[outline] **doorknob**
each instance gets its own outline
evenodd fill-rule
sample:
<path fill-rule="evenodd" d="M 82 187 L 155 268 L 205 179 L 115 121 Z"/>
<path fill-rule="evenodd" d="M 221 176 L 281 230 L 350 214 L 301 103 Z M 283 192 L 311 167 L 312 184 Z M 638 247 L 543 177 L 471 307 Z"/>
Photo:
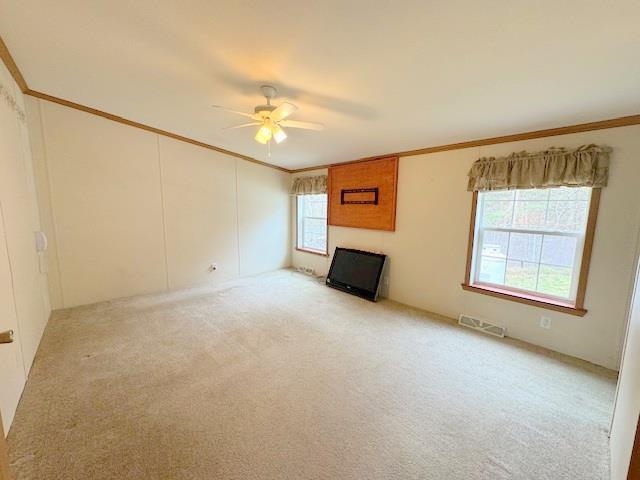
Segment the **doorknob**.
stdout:
<path fill-rule="evenodd" d="M 0 332 L 0 344 L 7 343 L 12 343 L 14 340 L 14 331 L 12 330 L 7 330 L 9 331 Z"/>

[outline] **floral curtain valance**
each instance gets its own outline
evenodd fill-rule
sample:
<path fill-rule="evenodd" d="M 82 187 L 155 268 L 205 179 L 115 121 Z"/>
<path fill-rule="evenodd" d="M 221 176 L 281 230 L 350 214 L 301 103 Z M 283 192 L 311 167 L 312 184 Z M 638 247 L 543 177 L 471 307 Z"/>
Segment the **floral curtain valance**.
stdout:
<path fill-rule="evenodd" d="M 295 178 L 292 185 L 290 193 L 293 195 L 299 195 L 320 194 L 327 193 L 327 175 L 320 175 L 316 176 L 308 176 Z"/>
<path fill-rule="evenodd" d="M 551 148 L 545 151 L 533 153 L 523 152 L 513 153 L 505 157 L 483 157 L 476 161 L 469 172 L 468 191 L 542 188 L 566 186 L 571 187 L 580 187 L 584 186 L 600 188 L 607 185 L 608 177 L 610 148 L 596 145 L 586 145 L 575 149 L 569 150 L 562 148 Z"/>

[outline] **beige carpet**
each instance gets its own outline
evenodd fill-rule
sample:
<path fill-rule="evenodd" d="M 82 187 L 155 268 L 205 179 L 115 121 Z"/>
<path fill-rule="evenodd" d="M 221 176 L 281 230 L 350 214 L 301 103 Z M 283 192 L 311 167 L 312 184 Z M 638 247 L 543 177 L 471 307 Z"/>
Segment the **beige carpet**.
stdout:
<path fill-rule="evenodd" d="M 56 312 L 48 326 L 9 436 L 10 458 L 18 480 L 89 479 L 608 479 L 607 431 L 615 385 L 614 373 L 513 341 L 493 338 L 438 320 L 434 316 L 387 301 L 374 304 L 328 288 L 303 274 L 282 271 L 235 282 L 215 291 L 204 289 L 130 298 Z"/>

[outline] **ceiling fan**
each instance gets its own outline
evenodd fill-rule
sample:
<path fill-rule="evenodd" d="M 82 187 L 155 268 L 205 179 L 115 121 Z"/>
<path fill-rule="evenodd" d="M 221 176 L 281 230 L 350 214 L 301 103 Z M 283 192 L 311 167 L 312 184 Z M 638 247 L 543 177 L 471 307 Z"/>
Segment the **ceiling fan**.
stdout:
<path fill-rule="evenodd" d="M 317 123 L 289 120 L 287 118 L 299 109 L 298 107 L 288 102 L 284 102 L 277 106 L 271 104 L 271 100 L 277 96 L 277 89 L 270 85 L 263 85 L 260 88 L 266 99 L 266 104 L 258 105 L 254 108 L 254 113 L 252 114 L 229 109 L 218 105 L 213 105 L 213 107 L 250 118 L 252 122 L 226 127 L 223 130 L 243 128 L 254 126 L 259 126 L 258 130 L 254 138 L 258 142 L 262 144 L 270 144 L 272 139 L 279 143 L 286 139 L 287 135 L 282 127 L 303 129 L 320 131 L 324 129 L 324 125 Z"/>

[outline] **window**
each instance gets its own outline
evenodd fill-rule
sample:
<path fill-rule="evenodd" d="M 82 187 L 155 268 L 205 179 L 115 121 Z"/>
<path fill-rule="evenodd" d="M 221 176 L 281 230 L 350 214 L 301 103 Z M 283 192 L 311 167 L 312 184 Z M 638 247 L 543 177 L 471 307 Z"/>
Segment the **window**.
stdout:
<path fill-rule="evenodd" d="M 583 302 L 590 251 L 600 190 L 587 187 L 574 188 L 556 187 L 543 189 L 487 191 L 474 194 L 475 210 L 474 227 L 465 287 L 477 291 L 484 291 L 498 296 L 521 300 L 540 306 L 552 306 L 559 310 L 584 316 Z"/>
<path fill-rule="evenodd" d="M 327 194 L 315 194 L 311 195 L 297 195 L 297 249 L 325 255 L 327 254 Z"/>

